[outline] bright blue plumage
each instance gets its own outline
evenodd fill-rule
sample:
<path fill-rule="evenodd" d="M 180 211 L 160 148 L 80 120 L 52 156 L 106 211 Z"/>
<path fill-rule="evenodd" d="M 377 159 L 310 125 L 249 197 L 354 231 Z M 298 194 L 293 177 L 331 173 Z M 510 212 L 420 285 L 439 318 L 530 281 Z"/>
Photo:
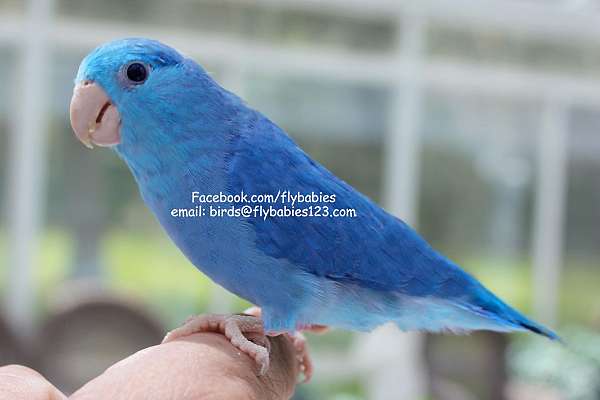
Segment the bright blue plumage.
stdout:
<path fill-rule="evenodd" d="M 129 39 L 110 43 L 93 51 L 82 64 L 76 81 L 91 80 L 102 86 L 121 114 L 121 143 L 114 147 L 133 172 L 143 198 L 175 243 L 194 264 L 222 286 L 262 307 L 266 329 L 292 331 L 305 324 L 321 324 L 359 330 L 368 330 L 391 320 L 403 329 L 458 332 L 482 329 L 501 331 L 529 330 L 556 339 L 555 334 L 525 317 L 504 303 L 456 265 L 434 250 L 413 230 L 400 220 L 390 215 L 309 157 L 276 125 L 215 83 L 199 65 L 158 42 L 142 39 Z M 354 218 L 289 217 L 285 218 L 175 218 L 170 213 L 173 208 L 190 207 L 190 193 L 276 193 L 281 190 L 304 193 L 336 194 L 335 208 L 354 208 L 358 216 Z M 124 86 L 119 70 L 130 61 L 140 61 L 150 66 L 150 74 L 143 86 Z"/>

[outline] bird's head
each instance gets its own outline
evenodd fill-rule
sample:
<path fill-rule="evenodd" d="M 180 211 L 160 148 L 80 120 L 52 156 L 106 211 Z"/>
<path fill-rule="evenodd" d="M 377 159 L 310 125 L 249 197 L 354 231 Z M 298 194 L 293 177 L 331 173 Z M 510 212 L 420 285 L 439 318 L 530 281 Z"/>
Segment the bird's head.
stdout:
<path fill-rule="evenodd" d="M 177 93 L 169 93 L 182 87 L 171 85 L 182 74 L 186 59 L 173 49 L 156 41 L 145 39 L 124 39 L 105 44 L 92 51 L 81 63 L 75 82 L 75 87 L 70 108 L 71 124 L 76 135 L 88 148 L 95 144 L 101 146 L 110 146 L 117 145 L 130 138 L 123 137 L 122 124 L 134 119 L 147 119 L 151 113 L 155 117 L 161 114 L 169 114 L 169 98 L 164 98 Z"/>
<path fill-rule="evenodd" d="M 82 62 L 78 71 L 70 110 L 72 127 L 77 137 L 87 146 L 115 146 L 117 150 L 125 150 L 141 143 L 146 147 L 150 143 L 161 145 L 177 140 L 177 135 L 188 135 L 190 131 L 198 134 L 202 132 L 203 126 L 190 128 L 190 124 L 201 124 L 208 130 L 215 132 L 213 124 L 217 124 L 215 113 L 226 114 L 226 103 L 234 103 L 232 95 L 224 90 L 211 79 L 203 68 L 192 60 L 183 56 L 172 48 L 154 40 L 133 38 L 114 41 L 96 48 Z"/>

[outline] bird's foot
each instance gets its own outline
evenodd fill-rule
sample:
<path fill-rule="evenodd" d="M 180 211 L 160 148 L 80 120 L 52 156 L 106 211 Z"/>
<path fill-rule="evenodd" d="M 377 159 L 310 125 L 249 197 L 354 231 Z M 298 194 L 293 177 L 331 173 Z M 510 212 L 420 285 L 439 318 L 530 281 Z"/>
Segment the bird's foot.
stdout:
<path fill-rule="evenodd" d="M 211 332 L 220 333 L 226 336 L 234 347 L 253 358 L 259 367 L 259 374 L 264 375 L 267 371 L 269 367 L 269 358 L 270 344 L 264 333 L 262 321 L 258 317 L 247 315 L 230 315 L 209 314 L 192 317 L 185 322 L 183 326 L 169 332 L 164 338 L 162 343 L 170 342 L 179 338 L 202 332 Z M 248 334 L 249 338 L 243 334 Z"/>
<path fill-rule="evenodd" d="M 272 331 L 274 332 L 266 332 L 266 336 L 277 336 L 283 334 L 287 336 L 292 342 L 296 350 L 296 356 L 300 365 L 300 369 L 304 375 L 303 383 L 309 382 L 313 374 L 314 369 L 312 359 L 309 353 L 307 340 L 301 332 L 297 331 L 293 333 Z M 328 331 L 328 327 L 321 325 L 306 325 L 301 328 L 301 331 L 307 331 L 317 333 L 323 333 Z M 244 312 L 244 314 L 251 315 L 261 319 L 262 313 L 260 307 L 251 307 Z"/>

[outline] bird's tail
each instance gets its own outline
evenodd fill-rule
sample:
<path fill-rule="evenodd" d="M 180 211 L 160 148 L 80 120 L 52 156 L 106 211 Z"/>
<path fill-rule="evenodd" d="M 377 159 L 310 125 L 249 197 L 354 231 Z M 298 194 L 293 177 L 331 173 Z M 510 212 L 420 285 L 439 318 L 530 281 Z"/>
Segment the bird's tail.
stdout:
<path fill-rule="evenodd" d="M 546 337 L 552 340 L 559 341 L 563 341 L 556 333 L 542 325 L 528 318 L 501 300 L 487 289 L 481 286 L 477 292 L 476 298 L 466 304 L 461 305 L 470 311 L 483 317 L 495 321 L 509 331 L 512 330 L 529 331 Z"/>
<path fill-rule="evenodd" d="M 530 320 L 523 316 L 523 320 L 519 324 L 526 329 L 530 331 L 541 335 L 553 340 L 562 342 L 562 340 L 556 333 L 540 324 Z"/>

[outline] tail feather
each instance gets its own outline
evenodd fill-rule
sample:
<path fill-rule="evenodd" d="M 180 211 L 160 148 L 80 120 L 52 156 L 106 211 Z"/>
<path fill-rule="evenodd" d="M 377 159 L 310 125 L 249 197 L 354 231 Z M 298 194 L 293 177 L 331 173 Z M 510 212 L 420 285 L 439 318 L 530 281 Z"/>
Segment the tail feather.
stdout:
<path fill-rule="evenodd" d="M 531 320 L 501 300 L 488 290 L 482 286 L 475 302 L 476 306 L 471 305 L 470 308 L 474 311 L 487 316 L 510 326 L 515 330 L 526 330 L 546 337 L 555 341 L 563 341 L 555 332 L 536 322 Z"/>
<path fill-rule="evenodd" d="M 546 337 L 554 341 L 562 342 L 562 340 L 556 333 L 540 324 L 532 321 L 524 317 L 523 316 L 523 320 L 519 322 L 520 326 L 530 331 L 535 333 Z"/>

